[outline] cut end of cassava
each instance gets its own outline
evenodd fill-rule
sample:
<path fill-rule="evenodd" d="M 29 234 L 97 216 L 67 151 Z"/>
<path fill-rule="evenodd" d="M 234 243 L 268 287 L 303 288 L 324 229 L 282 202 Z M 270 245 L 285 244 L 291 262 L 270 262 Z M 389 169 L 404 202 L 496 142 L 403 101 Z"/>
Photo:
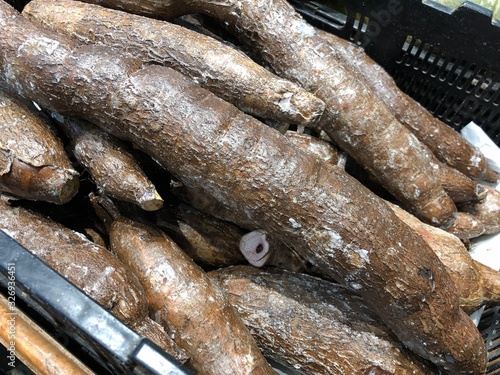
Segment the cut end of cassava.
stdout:
<path fill-rule="evenodd" d="M 59 168 L 53 166 L 35 167 L 17 159 L 13 159 L 10 172 L 0 176 L 0 190 L 11 194 L 16 197 L 31 200 L 39 200 L 57 204 L 63 204 L 69 202 L 76 194 L 79 188 L 79 178 L 78 174 L 75 170 Z"/>
<path fill-rule="evenodd" d="M 457 209 L 452 199 L 443 190 L 435 199 L 425 204 L 421 204 L 415 210 L 421 219 L 431 225 L 442 228 L 448 228 L 455 222 L 457 215 Z"/>
<path fill-rule="evenodd" d="M 27 184 L 26 196 L 23 196 L 28 199 L 39 200 L 43 200 L 51 203 L 60 204 L 64 204 L 70 201 L 76 194 L 79 188 L 79 179 L 76 171 L 61 169 L 50 166 L 45 166 L 37 171 L 33 171 L 33 175 Z M 27 195 L 31 193 L 32 194 L 31 198 Z"/>
<path fill-rule="evenodd" d="M 142 197 L 139 202 L 139 206 L 143 209 L 147 211 L 155 211 L 160 209 L 163 207 L 164 201 L 155 188 L 152 192 L 149 192 Z"/>
<path fill-rule="evenodd" d="M 319 121 L 325 109 L 325 103 L 314 95 L 305 90 L 301 90 L 296 92 L 284 93 L 283 98 L 278 103 L 279 107 L 290 120 L 287 121 L 297 125 L 310 126 L 315 126 Z"/>
<path fill-rule="evenodd" d="M 250 264 L 256 267 L 263 267 L 268 261 L 270 257 L 272 252 L 270 248 L 266 233 L 261 230 L 256 230 L 243 235 L 240 241 L 240 250 L 244 256 Z"/>
<path fill-rule="evenodd" d="M 75 196 L 79 189 L 79 180 L 78 175 L 70 175 L 64 180 L 62 182 L 58 191 L 57 196 L 57 201 L 53 203 L 63 204 L 68 202 Z"/>
<path fill-rule="evenodd" d="M 477 202 L 478 202 L 484 201 L 484 198 L 485 200 L 488 194 L 488 190 L 486 188 L 479 184 L 477 184 L 476 190 Z"/>

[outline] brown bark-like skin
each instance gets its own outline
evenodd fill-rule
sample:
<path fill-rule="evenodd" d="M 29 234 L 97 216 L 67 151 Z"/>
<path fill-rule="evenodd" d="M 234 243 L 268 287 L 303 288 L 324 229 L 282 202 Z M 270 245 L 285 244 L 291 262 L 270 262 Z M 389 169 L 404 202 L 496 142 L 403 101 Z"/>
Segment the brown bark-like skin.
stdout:
<path fill-rule="evenodd" d="M 62 144 L 44 119 L 32 108 L 25 102 L 8 94 L 0 89 L 0 191 L 7 192 L 17 197 L 34 200 L 41 200 L 58 204 L 66 203 L 77 193 L 79 186 L 78 174 L 73 168 L 66 154 Z"/>
<path fill-rule="evenodd" d="M 76 113 L 118 137 L 133 142 L 135 146 L 150 155 L 187 186 L 205 191 L 229 209 L 294 249 L 330 277 L 345 285 L 354 286 L 385 322 L 410 349 L 455 373 L 481 374 L 485 370 L 486 360 L 485 344 L 470 318 L 459 308 L 457 290 L 441 262 L 424 241 L 393 214 L 383 201 L 341 170 L 298 149 L 281 134 L 195 84 L 177 72 L 162 66 L 141 67 L 140 61 L 123 59 L 109 50 L 93 46 L 76 46 L 69 40 L 38 27 L 15 13 L 6 3 L 0 3 L 0 77 L 25 97 L 37 98 L 43 107 L 66 114 Z"/>
<path fill-rule="evenodd" d="M 475 311 L 484 304 L 496 305 L 500 304 L 500 272 L 484 266 L 472 259 L 467 249 L 460 239 L 456 236 L 438 228 L 433 227 L 422 222 L 417 218 L 396 205 L 388 203 L 395 213 L 418 234 L 422 237 L 438 256 L 443 263 L 458 289 L 460 297 L 460 305 L 466 312 L 471 313 Z"/>
<path fill-rule="evenodd" d="M 437 226 L 448 226 L 454 219 L 456 208 L 452 200 L 443 189 L 441 183 L 435 175 L 431 163 L 435 158 L 431 151 L 394 117 L 391 111 L 368 85 L 338 57 L 335 49 L 284 0 L 261 2 L 256 0 L 174 1 L 149 0 L 137 5 L 128 0 L 85 1 L 159 18 L 172 19 L 177 16 L 190 13 L 202 13 L 219 19 L 247 45 L 260 53 L 260 57 L 282 77 L 298 83 L 324 101 L 326 106 L 319 124 L 332 140 L 350 156 L 377 177 L 381 184 L 409 209 L 416 213 L 427 222 Z"/>
<path fill-rule="evenodd" d="M 127 150 L 126 145 L 114 137 L 104 132 L 90 123 L 85 121 L 63 116 L 53 112 L 49 115 L 62 129 L 68 137 L 72 152 L 79 163 L 87 169 L 98 188 L 103 192 L 111 197 L 133 203 L 145 210 L 152 211 L 160 209 L 163 205 L 163 200 L 156 190 L 155 187 L 142 170 L 131 154 Z"/>
<path fill-rule="evenodd" d="M 118 318 L 128 325 L 140 327 L 142 332 L 155 331 L 148 337 L 174 357 L 183 363 L 186 359 L 185 353 L 172 342 L 167 333 L 160 329 L 156 329 L 147 316 L 148 310 L 148 305 L 144 291 L 137 278 L 112 254 L 105 248 L 88 241 L 84 236 L 40 215 L 20 207 L 11 207 L 4 201 L 0 200 L 0 228 L 28 250 L 62 275 Z"/>
<path fill-rule="evenodd" d="M 484 234 L 495 234 L 500 232 L 500 192 L 497 190 L 488 186 L 483 185 L 487 192 L 486 198 L 480 202 L 461 205 L 460 210 L 468 213 L 478 220 L 484 227 Z"/>
<path fill-rule="evenodd" d="M 144 287 L 150 304 L 150 312 L 155 319 L 169 327 L 176 343 L 187 352 L 190 358 L 189 365 L 200 374 L 275 374 L 261 353 L 249 332 L 218 286 L 168 237 L 164 233 L 149 226 L 123 218 L 117 218 L 113 223 L 110 230 L 110 241 L 112 249 L 122 261 L 132 269 Z"/>
<path fill-rule="evenodd" d="M 284 134 L 288 139 L 298 147 L 300 147 L 312 153 L 323 160 L 332 164 L 342 167 L 345 160 L 345 155 L 343 154 L 330 143 L 326 141 L 308 134 L 296 132 L 297 131 L 286 131 Z"/>
<path fill-rule="evenodd" d="M 444 229 L 448 232 L 456 236 L 461 239 L 469 239 L 479 237 L 485 233 L 485 227 L 479 219 L 473 215 L 466 212 L 458 212 L 457 217 L 454 223 L 449 227 Z"/>
<path fill-rule="evenodd" d="M 303 374 L 320 375 L 340 375 L 363 374 L 369 369 L 376 366 L 392 375 L 415 374 L 433 374 L 438 372 L 426 366 L 415 356 L 410 354 L 390 332 L 358 295 L 339 285 L 310 276 L 271 268 L 259 269 L 249 266 L 236 266 L 209 272 L 209 276 L 223 288 L 230 302 L 238 312 L 266 355 L 276 361 Z"/>
<path fill-rule="evenodd" d="M 160 210 L 155 217 L 156 225 L 160 228 L 195 261 L 208 265 L 216 267 L 225 267 L 231 265 L 241 264 L 246 262 L 244 257 L 238 249 L 238 243 L 245 230 L 230 222 L 224 221 L 200 211 L 184 203 L 182 203 L 171 209 L 167 208 Z"/>
<path fill-rule="evenodd" d="M 436 176 L 441 182 L 444 189 L 456 204 L 481 201 L 486 197 L 487 193 L 481 184 L 467 176 L 458 170 L 451 167 L 437 160 L 432 164 L 435 169 Z"/>
<path fill-rule="evenodd" d="M 479 184 L 455 169 L 451 168 L 437 160 L 430 161 L 431 165 L 435 172 L 436 178 L 438 178 L 444 189 L 455 203 L 476 202 L 483 200 L 487 193 L 485 189 Z M 332 145 L 325 141 L 306 134 L 290 131 L 288 131 L 284 134 L 299 147 L 319 157 L 324 160 L 340 166 L 344 168 L 345 159 Z M 371 177 L 376 179 L 376 175 Z"/>
<path fill-rule="evenodd" d="M 253 115 L 294 124 L 311 125 L 317 122 L 324 110 L 324 103 L 298 85 L 278 77 L 257 64 L 240 52 L 214 39 L 178 25 L 126 13 L 76 1 L 57 1 L 44 0 L 31 2 L 23 9 L 23 14 L 57 31 L 73 37 L 84 43 L 93 43 L 115 48 L 126 55 L 138 58 L 147 63 L 152 62 L 169 66 L 192 78 L 197 83 L 213 92 L 220 97 L 234 104 L 242 110 Z"/>
<path fill-rule="evenodd" d="M 400 90 L 391 76 L 365 53 L 363 49 L 335 35 L 317 29 L 323 38 L 327 39 L 343 61 L 351 66 L 359 76 L 363 78 L 391 110 L 399 121 L 406 126 L 442 161 L 470 177 L 477 179 L 482 179 L 486 173 L 487 167 L 485 157 L 478 148 L 472 145 L 457 132 L 449 126 L 439 120 L 418 103 Z"/>

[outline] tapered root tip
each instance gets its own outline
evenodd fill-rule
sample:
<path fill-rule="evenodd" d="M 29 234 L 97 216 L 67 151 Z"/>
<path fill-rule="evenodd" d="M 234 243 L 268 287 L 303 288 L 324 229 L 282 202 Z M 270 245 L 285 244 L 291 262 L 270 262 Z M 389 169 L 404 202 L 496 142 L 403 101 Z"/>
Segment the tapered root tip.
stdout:
<path fill-rule="evenodd" d="M 497 183 L 500 181 L 500 174 L 493 170 L 488 168 L 482 177 L 483 180 L 487 182 L 496 184 Z"/>
<path fill-rule="evenodd" d="M 261 230 L 256 230 L 242 236 L 240 243 L 240 251 L 251 265 L 258 267 L 262 267 L 266 264 L 270 257 L 271 253 L 267 236 L 265 232 Z"/>
<path fill-rule="evenodd" d="M 449 327 L 450 332 L 462 332 L 462 339 L 458 342 L 449 343 L 450 352 L 441 353 L 441 357 L 442 367 L 450 374 L 484 374 L 486 370 L 487 354 L 485 344 L 477 330 L 473 322 L 465 312 L 461 310 L 459 312 L 460 316 L 456 321 L 454 327 Z"/>
<path fill-rule="evenodd" d="M 139 206 L 146 211 L 155 211 L 160 209 L 163 207 L 164 201 L 155 188 L 152 193 L 150 192 L 149 192 L 143 196 L 139 203 Z"/>

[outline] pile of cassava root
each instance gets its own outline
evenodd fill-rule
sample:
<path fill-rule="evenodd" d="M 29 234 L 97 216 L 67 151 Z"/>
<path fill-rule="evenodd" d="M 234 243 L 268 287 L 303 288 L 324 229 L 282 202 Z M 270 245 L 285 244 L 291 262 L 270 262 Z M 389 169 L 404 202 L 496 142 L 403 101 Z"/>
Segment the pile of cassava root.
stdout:
<path fill-rule="evenodd" d="M 500 304 L 500 273 L 471 259 L 466 243 L 473 237 L 500 232 L 500 194 L 486 183 L 496 183 L 499 177 L 487 167 L 483 154 L 397 89 L 392 79 L 359 48 L 308 25 L 285 0 L 142 1 L 120 0 L 73 1 L 32 0 L 20 12 L 1 0 L 0 9 L 0 228 L 139 333 L 152 340 L 197 374 L 273 374 L 268 358 L 304 374 L 483 374 L 486 370 L 486 349 L 482 337 L 468 315 L 484 305 Z"/>

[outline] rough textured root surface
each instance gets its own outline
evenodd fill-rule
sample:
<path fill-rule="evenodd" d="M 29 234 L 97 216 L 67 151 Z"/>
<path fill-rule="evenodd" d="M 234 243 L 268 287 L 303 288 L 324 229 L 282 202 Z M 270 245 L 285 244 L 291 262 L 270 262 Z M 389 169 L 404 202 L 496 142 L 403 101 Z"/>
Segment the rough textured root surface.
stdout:
<path fill-rule="evenodd" d="M 485 185 L 483 186 L 487 193 L 486 198 L 480 202 L 461 205 L 460 210 L 470 214 L 484 226 L 484 234 L 495 234 L 500 232 L 500 191 Z"/>
<path fill-rule="evenodd" d="M 82 235 L 38 214 L 32 212 L 20 207 L 11 207 L 6 203 L 0 201 L 0 229 L 2 229 L 23 246 L 80 288 L 88 295 L 93 298 L 105 308 L 110 309 L 113 314 L 126 323 L 130 323 L 146 315 L 147 307 L 144 292 L 137 279 L 130 275 L 130 271 L 125 269 L 121 262 L 106 249 L 91 242 Z"/>
<path fill-rule="evenodd" d="M 160 228 L 182 248 L 191 258 L 197 262 L 216 267 L 222 267 L 245 263 L 245 259 L 238 248 L 239 242 L 241 237 L 246 231 L 234 224 L 217 218 L 211 215 L 204 213 L 185 203 L 181 203 L 173 209 L 169 207 L 158 211 L 155 217 L 155 224 Z"/>
<path fill-rule="evenodd" d="M 472 258 L 462 241 L 456 236 L 438 228 L 425 224 L 409 213 L 397 206 L 387 202 L 390 207 L 399 217 L 426 241 L 446 267 L 458 290 L 460 298 L 460 305 L 466 312 L 471 313 L 475 311 L 484 304 L 496 304 L 500 303 L 500 288 L 495 289 L 493 286 L 499 284 L 500 278 L 500 273 L 494 270 L 487 270 Z M 493 285 L 486 289 L 485 284 Z"/>
<path fill-rule="evenodd" d="M 323 160 L 335 165 L 342 167 L 342 165 L 345 161 L 345 155 L 328 142 L 308 134 L 291 131 L 286 131 L 284 134 L 289 140 L 297 146 L 315 155 Z"/>
<path fill-rule="evenodd" d="M 456 208 L 451 199 L 443 190 L 440 182 L 435 175 L 429 161 L 435 158 L 428 148 L 422 144 L 411 132 L 398 122 L 389 109 L 362 80 L 358 79 L 353 71 L 339 60 L 333 47 L 299 16 L 291 6 L 283 0 L 268 1 L 264 4 L 254 0 L 238 1 L 172 1 L 167 3 L 159 0 L 149 0 L 138 5 L 126 0 L 84 1 L 153 17 L 171 19 L 187 13 L 203 13 L 221 20 L 252 48 L 258 50 L 261 58 L 281 76 L 299 84 L 325 102 L 326 107 L 319 123 L 324 130 L 337 144 L 360 164 L 372 172 L 388 190 L 409 208 L 418 213 L 420 217 L 437 226 L 446 226 L 452 222 Z"/>
<path fill-rule="evenodd" d="M 341 59 L 355 69 L 356 73 L 364 79 L 391 110 L 399 121 L 410 129 L 440 160 L 470 177 L 477 179 L 482 179 L 486 173 L 487 167 L 485 158 L 478 148 L 472 145 L 457 132 L 447 125 L 436 118 L 422 106 L 400 90 L 391 76 L 365 53 L 363 49 L 339 37 L 320 30 L 316 30 L 324 38 L 330 41 L 331 46 L 335 49 Z"/>
<path fill-rule="evenodd" d="M 194 79 L 197 83 L 237 106 L 244 111 L 261 118 L 269 118 L 293 124 L 310 125 L 316 124 L 324 110 L 324 103 L 298 85 L 276 76 L 241 53 L 211 38 L 178 25 L 108 9 L 99 6 L 71 1 L 57 1 L 43 0 L 30 2 L 23 10 L 23 14 L 57 31 L 76 38 L 81 42 L 99 44 L 115 48 L 121 53 L 138 58 L 147 63 L 152 62 L 169 66 Z"/>
<path fill-rule="evenodd" d="M 426 244 L 390 211 L 386 204 L 341 170 L 299 150 L 277 131 L 240 112 L 237 108 L 201 88 L 173 70 L 158 66 L 141 67 L 140 61 L 121 58 L 108 49 L 89 46 L 78 47 L 61 36 L 35 28 L 32 23 L 15 14 L 6 4 L 0 2 L 0 77 L 26 97 L 37 98 L 43 107 L 66 114 L 77 113 L 114 135 L 131 142 L 163 165 L 185 185 L 205 191 L 230 210 L 292 247 L 326 275 L 358 291 L 406 346 L 421 355 L 448 369 L 449 373 L 482 373 L 486 364 L 484 342 L 470 318 L 459 308 L 457 290 L 439 259 Z"/>
<path fill-rule="evenodd" d="M 79 163 L 87 169 L 98 188 L 106 194 L 114 198 L 130 202 L 148 211 L 159 210 L 163 205 L 163 200 L 156 190 L 155 187 L 132 156 L 127 150 L 127 146 L 114 137 L 109 135 L 86 121 L 65 117 L 52 111 L 51 116 L 68 137 L 72 152 Z"/>
<path fill-rule="evenodd" d="M 430 374 L 437 373 L 436 369 L 425 366 L 419 358 L 409 353 L 391 333 L 359 296 L 342 286 L 303 274 L 298 274 L 270 268 L 258 269 L 248 266 L 236 266 L 210 272 L 209 276 L 218 282 L 266 355 L 302 374 L 333 375 L 370 374 L 367 369 L 376 368 L 388 374 Z"/>
<path fill-rule="evenodd" d="M 457 212 L 457 218 L 453 224 L 447 228 L 445 230 L 461 239 L 466 239 L 477 238 L 485 233 L 485 227 L 479 219 L 473 215 L 466 212 Z"/>
<path fill-rule="evenodd" d="M 441 182 L 444 189 L 452 199 L 454 203 L 458 204 L 470 202 L 478 202 L 485 198 L 487 194 L 486 190 L 476 181 L 467 176 L 461 172 L 447 165 L 436 160 L 433 164 L 436 172 L 436 176 Z"/>
<path fill-rule="evenodd" d="M 143 320 L 133 324 L 133 329 L 142 336 L 148 338 L 157 345 L 171 355 L 178 361 L 183 364 L 187 362 L 189 358 L 184 350 L 177 345 L 170 336 L 168 332 L 165 332 L 164 327 L 152 319 L 147 315 Z"/>
<path fill-rule="evenodd" d="M 209 279 L 205 272 L 192 261 L 172 240 L 156 229 L 124 218 L 119 218 L 113 222 L 110 232 L 110 242 L 113 250 L 138 276 L 146 291 L 150 304 L 151 314 L 158 321 L 167 325 L 170 329 L 175 342 L 184 349 L 190 358 L 189 365 L 199 373 L 208 374 L 275 374 L 265 360 L 252 337 L 235 311 L 230 305 L 221 289 Z"/>
<path fill-rule="evenodd" d="M 431 160 L 430 163 L 435 172 L 435 176 L 441 183 L 443 188 L 455 203 L 476 202 L 482 200 L 486 196 L 487 192 L 480 184 L 458 171 L 436 160 Z M 336 150 L 332 145 L 327 142 L 309 135 L 296 132 L 288 131 L 284 134 L 299 147 L 317 156 L 326 161 L 343 167 L 345 160 L 345 155 Z M 377 176 L 372 176 L 375 180 Z"/>
<path fill-rule="evenodd" d="M 131 273 L 119 260 L 104 247 L 94 244 L 82 235 L 38 214 L 21 207 L 12 207 L 0 199 L 0 229 L 4 231 L 28 250 L 66 278 L 99 304 L 125 323 L 139 329 L 140 333 L 151 339 L 175 358 L 184 362 L 187 356 L 172 341 L 165 331 L 148 322 L 148 305 L 145 292 L 136 276 Z"/>
<path fill-rule="evenodd" d="M 0 190 L 22 198 L 34 200 L 42 200 L 58 204 L 66 203 L 77 193 L 79 186 L 78 174 L 73 168 L 66 154 L 62 143 L 56 136 L 45 119 L 29 103 L 0 90 Z"/>

